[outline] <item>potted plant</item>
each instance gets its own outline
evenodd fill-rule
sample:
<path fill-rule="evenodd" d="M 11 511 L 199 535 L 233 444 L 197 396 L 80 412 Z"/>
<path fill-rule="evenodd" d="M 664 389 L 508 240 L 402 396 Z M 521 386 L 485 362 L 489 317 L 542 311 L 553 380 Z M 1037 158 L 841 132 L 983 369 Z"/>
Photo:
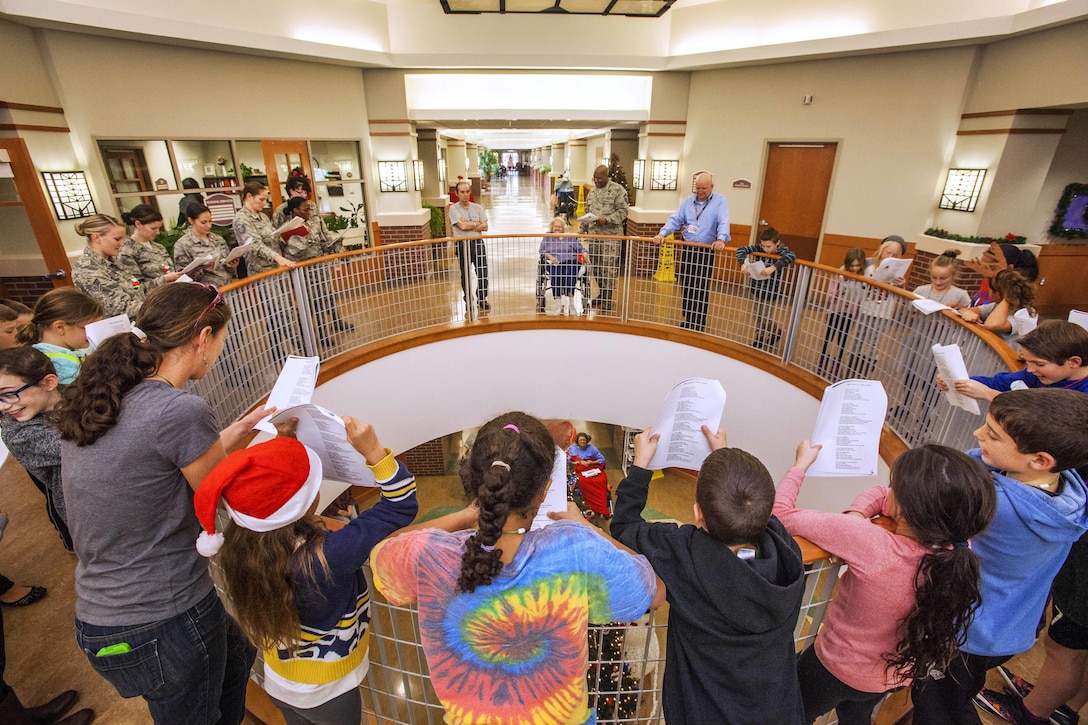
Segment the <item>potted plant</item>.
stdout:
<path fill-rule="evenodd" d="M 340 206 L 339 210 L 347 214 L 336 216 L 346 222 L 346 226 L 341 228 L 344 233 L 343 242 L 346 250 L 365 248 L 370 246 L 367 233 L 365 208 L 363 204 L 350 201 L 346 201 L 346 205 Z"/>

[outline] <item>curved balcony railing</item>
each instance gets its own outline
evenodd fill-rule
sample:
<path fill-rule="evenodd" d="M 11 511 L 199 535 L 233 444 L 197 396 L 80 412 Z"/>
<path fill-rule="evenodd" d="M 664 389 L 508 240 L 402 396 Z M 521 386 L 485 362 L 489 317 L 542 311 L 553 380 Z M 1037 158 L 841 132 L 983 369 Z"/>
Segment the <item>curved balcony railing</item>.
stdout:
<path fill-rule="evenodd" d="M 747 275 L 737 265 L 731 248 L 718 254 L 712 268 L 705 270 L 710 279 L 706 329 L 702 332 L 683 331 L 679 285 L 669 264 L 661 265 L 662 249 L 646 239 L 627 238 L 611 311 L 595 311 L 581 320 L 551 317 L 546 275 L 538 253 L 540 234 L 486 237 L 488 312 L 464 303 L 461 290 L 479 285 L 471 271 L 464 280 L 453 248 L 468 241 L 447 239 L 393 245 L 328 257 L 240 281 L 222 290 L 234 313 L 221 362 L 193 387 L 213 405 L 222 421 L 233 420 L 266 397 L 287 354 L 307 354 L 329 359 L 432 328 L 482 326 L 509 319 L 525 326 L 599 326 L 612 332 L 627 323 L 634 334 L 667 332 L 671 339 L 710 347 L 726 354 L 787 365 L 797 379 L 829 383 L 852 376 L 882 380 L 890 400 L 887 426 L 909 447 L 931 440 L 961 449 L 970 447 L 978 418 L 948 405 L 933 387 L 935 368 L 929 351 L 933 344 L 959 344 L 972 374 L 992 374 L 1016 365 L 1016 356 L 993 335 L 946 312 L 926 316 L 912 308 L 911 295 L 892 287 L 805 261 L 789 265 L 781 272 L 780 293 L 773 300 L 752 297 Z M 668 606 L 637 621 L 592 629 L 590 688 L 601 721 L 659 723 Z M 393 607 L 374 593 L 371 604 L 371 666 L 362 688 L 366 712 L 381 723 L 440 723 L 443 712 L 430 686 L 413 608 Z M 837 577 L 839 564 L 811 545 L 806 550 L 806 593 L 795 636 L 799 652 L 811 642 L 820 626 Z M 828 328 L 832 313 L 851 315 L 850 325 Z M 749 347 L 760 338 L 760 320 L 772 320 L 759 349 Z M 583 278 L 580 295 L 594 288 Z"/>

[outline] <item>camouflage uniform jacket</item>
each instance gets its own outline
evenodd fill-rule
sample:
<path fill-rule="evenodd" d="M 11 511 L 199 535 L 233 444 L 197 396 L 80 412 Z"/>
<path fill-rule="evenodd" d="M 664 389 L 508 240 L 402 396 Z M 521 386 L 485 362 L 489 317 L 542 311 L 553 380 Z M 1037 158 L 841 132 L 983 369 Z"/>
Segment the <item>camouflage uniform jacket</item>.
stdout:
<path fill-rule="evenodd" d="M 585 211 L 608 220 L 606 224 L 600 225 L 595 222 L 589 223 L 585 222 L 580 225 L 580 232 L 586 234 L 597 234 L 623 236 L 623 225 L 628 215 L 628 204 L 627 193 L 623 187 L 610 179 L 603 189 L 595 186 L 589 191 L 585 201 Z"/>
<path fill-rule="evenodd" d="M 72 268 L 73 282 L 78 289 L 103 304 L 106 316 L 126 314 L 134 320 L 144 300 L 145 292 L 136 275 L 137 270 L 118 264 L 113 258 L 107 259 L 87 247 Z"/>
<path fill-rule="evenodd" d="M 262 212 L 253 212 L 243 205 L 236 215 L 233 222 L 233 230 L 237 245 L 245 244 L 247 239 L 253 238 L 253 248 L 246 254 L 248 270 L 253 274 L 274 269 L 278 266 L 274 257 L 282 255 L 282 247 L 278 236 L 274 235 L 274 228 L 268 217 Z"/>
<path fill-rule="evenodd" d="M 121 266 L 139 270 L 138 278 L 144 288 L 148 291 L 164 283 L 164 275 L 175 270 L 169 254 L 163 245 L 153 241 L 142 243 L 128 237 L 118 255 L 118 262 Z"/>
<path fill-rule="evenodd" d="M 236 275 L 234 269 L 226 266 L 224 261 L 231 251 L 223 237 L 211 232 L 207 239 L 199 239 L 191 229 L 174 245 L 174 260 L 178 270 L 183 269 L 196 258 L 210 253 L 217 257 L 214 267 L 209 271 L 202 267 L 188 273 L 193 280 L 206 284 L 211 284 L 220 287 L 233 281 Z"/>
<path fill-rule="evenodd" d="M 289 238 L 285 245 L 284 256 L 293 261 L 298 262 L 344 251 L 342 243 L 334 240 L 333 236 L 327 229 L 322 219 L 318 216 L 311 216 L 305 223 L 308 234 L 304 236 L 295 235 Z"/>
<path fill-rule="evenodd" d="M 277 207 L 272 217 L 272 222 L 273 228 L 278 228 L 287 222 L 290 218 L 287 208 L 287 201 Z M 311 199 L 311 212 L 310 219 L 320 218 L 320 214 L 317 210 L 317 203 Z"/>

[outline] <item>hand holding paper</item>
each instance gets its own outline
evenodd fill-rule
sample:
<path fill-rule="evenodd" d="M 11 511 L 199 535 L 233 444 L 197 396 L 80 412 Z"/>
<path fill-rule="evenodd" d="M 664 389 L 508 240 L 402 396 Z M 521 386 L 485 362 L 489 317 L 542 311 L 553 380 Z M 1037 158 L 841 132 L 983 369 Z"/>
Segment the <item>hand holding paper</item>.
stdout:
<path fill-rule="evenodd" d="M 744 268 L 752 279 L 760 280 L 764 278 L 763 272 L 767 266 L 764 262 L 757 260 L 753 260 L 749 258 L 744 264 Z"/>
<path fill-rule="evenodd" d="M 880 434 L 887 411 L 887 396 L 880 381 L 850 379 L 838 382 L 825 389 L 811 441 L 812 448 L 819 447 L 819 452 L 807 473 L 814 477 L 877 476 Z"/>
<path fill-rule="evenodd" d="M 956 381 L 969 379 L 962 353 L 958 345 L 938 345 L 932 346 L 932 351 L 938 370 L 938 375 L 945 383 L 949 389 L 943 392 L 950 405 L 961 408 L 975 414 L 980 414 L 980 408 L 975 400 L 958 392 L 955 388 Z"/>
<path fill-rule="evenodd" d="M 247 238 L 246 242 L 233 249 L 225 259 L 225 263 L 231 262 L 245 255 L 252 247 L 253 241 L 252 237 Z"/>
<path fill-rule="evenodd" d="M 107 338 L 119 334 L 131 332 L 132 325 L 127 315 L 121 314 L 95 322 L 87 324 L 85 328 L 90 347 L 96 348 Z"/>
<path fill-rule="evenodd" d="M 209 253 L 195 258 L 181 271 L 183 275 L 187 275 L 197 269 L 214 263 L 217 257 L 216 255 Z"/>
<path fill-rule="evenodd" d="M 549 512 L 561 513 L 567 509 L 567 459 L 566 454 L 561 448 L 555 447 L 555 460 L 547 493 L 531 525 L 531 529 L 536 530 L 551 525 L 556 520 L 549 517 Z"/>
<path fill-rule="evenodd" d="M 651 428 L 660 437 L 657 448 L 647 468 L 652 469 L 675 467 L 698 470 L 711 451 L 708 441 L 702 430 L 703 425 L 717 431 L 724 409 L 727 394 L 719 381 L 703 378 L 691 378 L 678 384 L 669 392 Z"/>
<path fill-rule="evenodd" d="M 279 410 L 309 403 L 314 392 L 320 361 L 319 357 L 288 356 L 265 405 L 273 406 Z M 257 424 L 256 428 L 271 434 L 276 434 L 275 427 L 270 423 L 271 417 Z"/>
<path fill-rule="evenodd" d="M 879 265 L 874 271 L 873 278 L 881 282 L 890 284 L 899 279 L 904 279 L 912 261 L 911 259 L 888 258 L 881 261 Z"/>

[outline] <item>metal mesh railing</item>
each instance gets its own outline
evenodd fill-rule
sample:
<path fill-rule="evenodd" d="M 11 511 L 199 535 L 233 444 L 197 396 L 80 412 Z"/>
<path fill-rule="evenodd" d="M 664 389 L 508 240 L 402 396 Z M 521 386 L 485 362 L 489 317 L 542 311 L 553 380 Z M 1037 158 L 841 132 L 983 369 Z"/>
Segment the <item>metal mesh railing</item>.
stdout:
<path fill-rule="evenodd" d="M 590 267 L 579 277 L 575 307 L 588 318 L 690 329 L 719 340 L 750 347 L 830 382 L 854 376 L 881 380 L 889 394 L 888 424 L 909 447 L 931 440 L 961 449 L 970 448 L 978 417 L 950 407 L 935 390 L 931 345 L 960 344 L 970 373 L 990 375 L 1007 368 L 1001 351 L 969 327 L 944 314 L 923 315 L 912 307 L 908 293 L 805 261 L 786 266 L 773 288 L 753 286 L 729 249 L 713 255 L 680 242 L 664 249 L 645 239 L 626 238 L 610 305 L 601 305 L 601 290 L 612 288 L 611 274 Z M 224 292 L 234 313 L 225 349 L 217 366 L 193 386 L 225 422 L 237 418 L 267 395 L 287 354 L 309 354 L 327 359 L 405 333 L 454 324 L 473 324 L 482 319 L 523 318 L 555 312 L 550 279 L 538 253 L 541 235 L 513 235 L 471 240 L 445 239 L 392 245 L 329 257 L 234 284 Z M 374 594 L 371 604 L 370 670 L 362 687 L 366 712 L 381 723 L 442 723 L 442 709 L 430 686 L 414 608 L 393 607 Z M 618 660 L 599 657 L 590 663 L 592 697 L 614 704 L 622 698 L 632 716 L 598 718 L 603 722 L 661 722 L 660 700 L 668 615 L 667 606 L 638 622 L 593 629 L 598 653 L 620 652 L 618 665 L 629 677 L 592 677 L 593 673 L 613 673 Z M 806 565 L 805 601 L 794 633 L 799 652 L 814 640 L 837 580 L 839 563 L 824 558 Z M 580 237 L 587 248 L 592 237 Z"/>

